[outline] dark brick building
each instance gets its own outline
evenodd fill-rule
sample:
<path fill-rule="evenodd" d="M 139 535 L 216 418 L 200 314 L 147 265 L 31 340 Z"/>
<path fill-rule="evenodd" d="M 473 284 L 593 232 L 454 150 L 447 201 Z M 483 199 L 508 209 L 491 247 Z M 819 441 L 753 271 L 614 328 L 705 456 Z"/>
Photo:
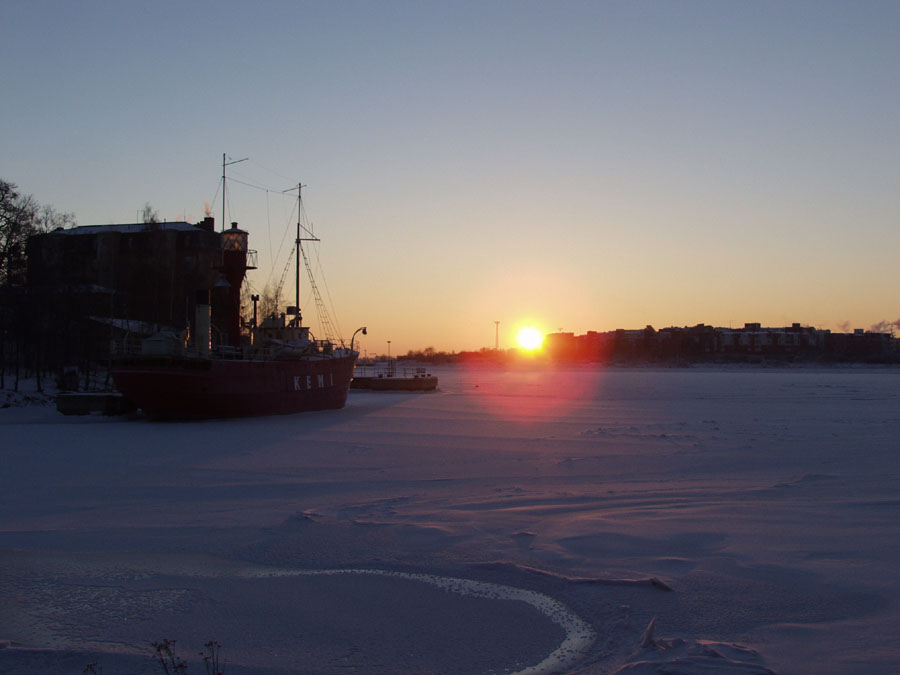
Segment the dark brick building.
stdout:
<path fill-rule="evenodd" d="M 88 226 L 57 230 L 30 238 L 27 248 L 28 261 L 27 282 L 20 301 L 27 306 L 19 312 L 28 316 L 30 345 L 40 352 L 40 362 L 49 369 L 90 360 L 99 361 L 106 358 L 111 340 L 124 333 L 147 334 L 166 329 L 181 331 L 192 322 L 197 291 L 216 291 L 222 284 L 220 269 L 222 255 L 221 234 L 215 231 L 214 219 L 210 217 L 197 224 L 181 222 Z"/>

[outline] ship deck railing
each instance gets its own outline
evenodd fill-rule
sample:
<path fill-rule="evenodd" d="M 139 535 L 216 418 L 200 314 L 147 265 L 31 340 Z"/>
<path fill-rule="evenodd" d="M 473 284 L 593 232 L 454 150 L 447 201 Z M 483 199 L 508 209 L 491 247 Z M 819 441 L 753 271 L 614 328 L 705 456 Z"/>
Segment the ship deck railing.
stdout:
<path fill-rule="evenodd" d="M 314 340 L 309 351 L 297 352 L 281 347 L 273 347 L 268 345 L 235 347 L 228 345 L 212 345 L 205 356 L 200 354 L 193 343 L 182 344 L 178 342 L 171 343 L 168 349 L 147 351 L 142 343 L 147 336 L 131 335 L 111 342 L 110 355 L 117 360 L 123 360 L 159 357 L 164 357 L 189 360 L 224 359 L 229 360 L 271 360 L 295 358 L 300 355 L 327 358 L 334 355 L 339 348 L 326 340 Z"/>

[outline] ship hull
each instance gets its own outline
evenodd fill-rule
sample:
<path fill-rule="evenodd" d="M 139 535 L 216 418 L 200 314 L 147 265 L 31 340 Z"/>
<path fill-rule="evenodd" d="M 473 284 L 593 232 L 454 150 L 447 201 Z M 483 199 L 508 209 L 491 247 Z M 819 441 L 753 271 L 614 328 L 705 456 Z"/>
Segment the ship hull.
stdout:
<path fill-rule="evenodd" d="M 233 359 L 203 359 L 147 358 L 121 362 L 113 367 L 112 374 L 118 390 L 148 415 L 155 418 L 206 418 L 272 415 L 341 408 L 345 405 L 356 358 L 356 353 L 346 355 L 269 361 Z"/>

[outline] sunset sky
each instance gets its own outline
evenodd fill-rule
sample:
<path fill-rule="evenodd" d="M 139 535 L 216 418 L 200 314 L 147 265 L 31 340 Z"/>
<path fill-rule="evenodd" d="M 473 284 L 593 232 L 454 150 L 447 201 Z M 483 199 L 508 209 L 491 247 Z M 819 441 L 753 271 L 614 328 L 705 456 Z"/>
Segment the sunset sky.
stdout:
<path fill-rule="evenodd" d="M 366 351 L 400 353 L 429 346 L 450 351 L 494 346 L 495 321 L 499 321 L 501 347 L 512 346 L 515 328 L 529 322 L 544 330 L 588 331 L 679 325 L 807 324 L 841 331 L 900 318 L 896 269 L 900 238 L 900 2 L 296 2 L 6 2 L 0 9 L 1 177 L 59 210 L 73 212 L 81 225 L 132 222 L 147 201 L 167 220 L 200 220 L 207 202 L 221 220 L 221 154 L 250 160 L 230 167 L 229 175 L 273 192 L 231 183 L 228 219 L 241 222 L 260 258 L 251 281 L 258 291 L 281 276 L 289 243 L 291 202 L 277 192 L 303 181 L 306 210 L 323 242 L 317 252 L 344 337 L 367 324 Z M 310 299 L 304 315 L 316 316 Z"/>

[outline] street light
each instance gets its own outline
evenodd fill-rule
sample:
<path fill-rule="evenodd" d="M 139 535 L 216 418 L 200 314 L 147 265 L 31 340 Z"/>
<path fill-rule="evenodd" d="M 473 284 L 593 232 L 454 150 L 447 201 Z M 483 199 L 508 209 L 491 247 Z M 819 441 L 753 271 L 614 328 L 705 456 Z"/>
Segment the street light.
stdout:
<path fill-rule="evenodd" d="M 365 327 L 361 327 L 356 330 L 353 334 L 352 338 L 351 339 L 351 351 L 355 350 L 354 349 L 354 340 L 357 334 L 357 333 L 362 332 L 363 335 L 367 335 L 367 328 Z"/>
<path fill-rule="evenodd" d="M 389 340 L 387 341 L 388 349 L 388 353 L 387 376 L 391 378 L 394 374 L 394 370 L 392 360 L 391 362 L 390 349 L 391 341 Z"/>

